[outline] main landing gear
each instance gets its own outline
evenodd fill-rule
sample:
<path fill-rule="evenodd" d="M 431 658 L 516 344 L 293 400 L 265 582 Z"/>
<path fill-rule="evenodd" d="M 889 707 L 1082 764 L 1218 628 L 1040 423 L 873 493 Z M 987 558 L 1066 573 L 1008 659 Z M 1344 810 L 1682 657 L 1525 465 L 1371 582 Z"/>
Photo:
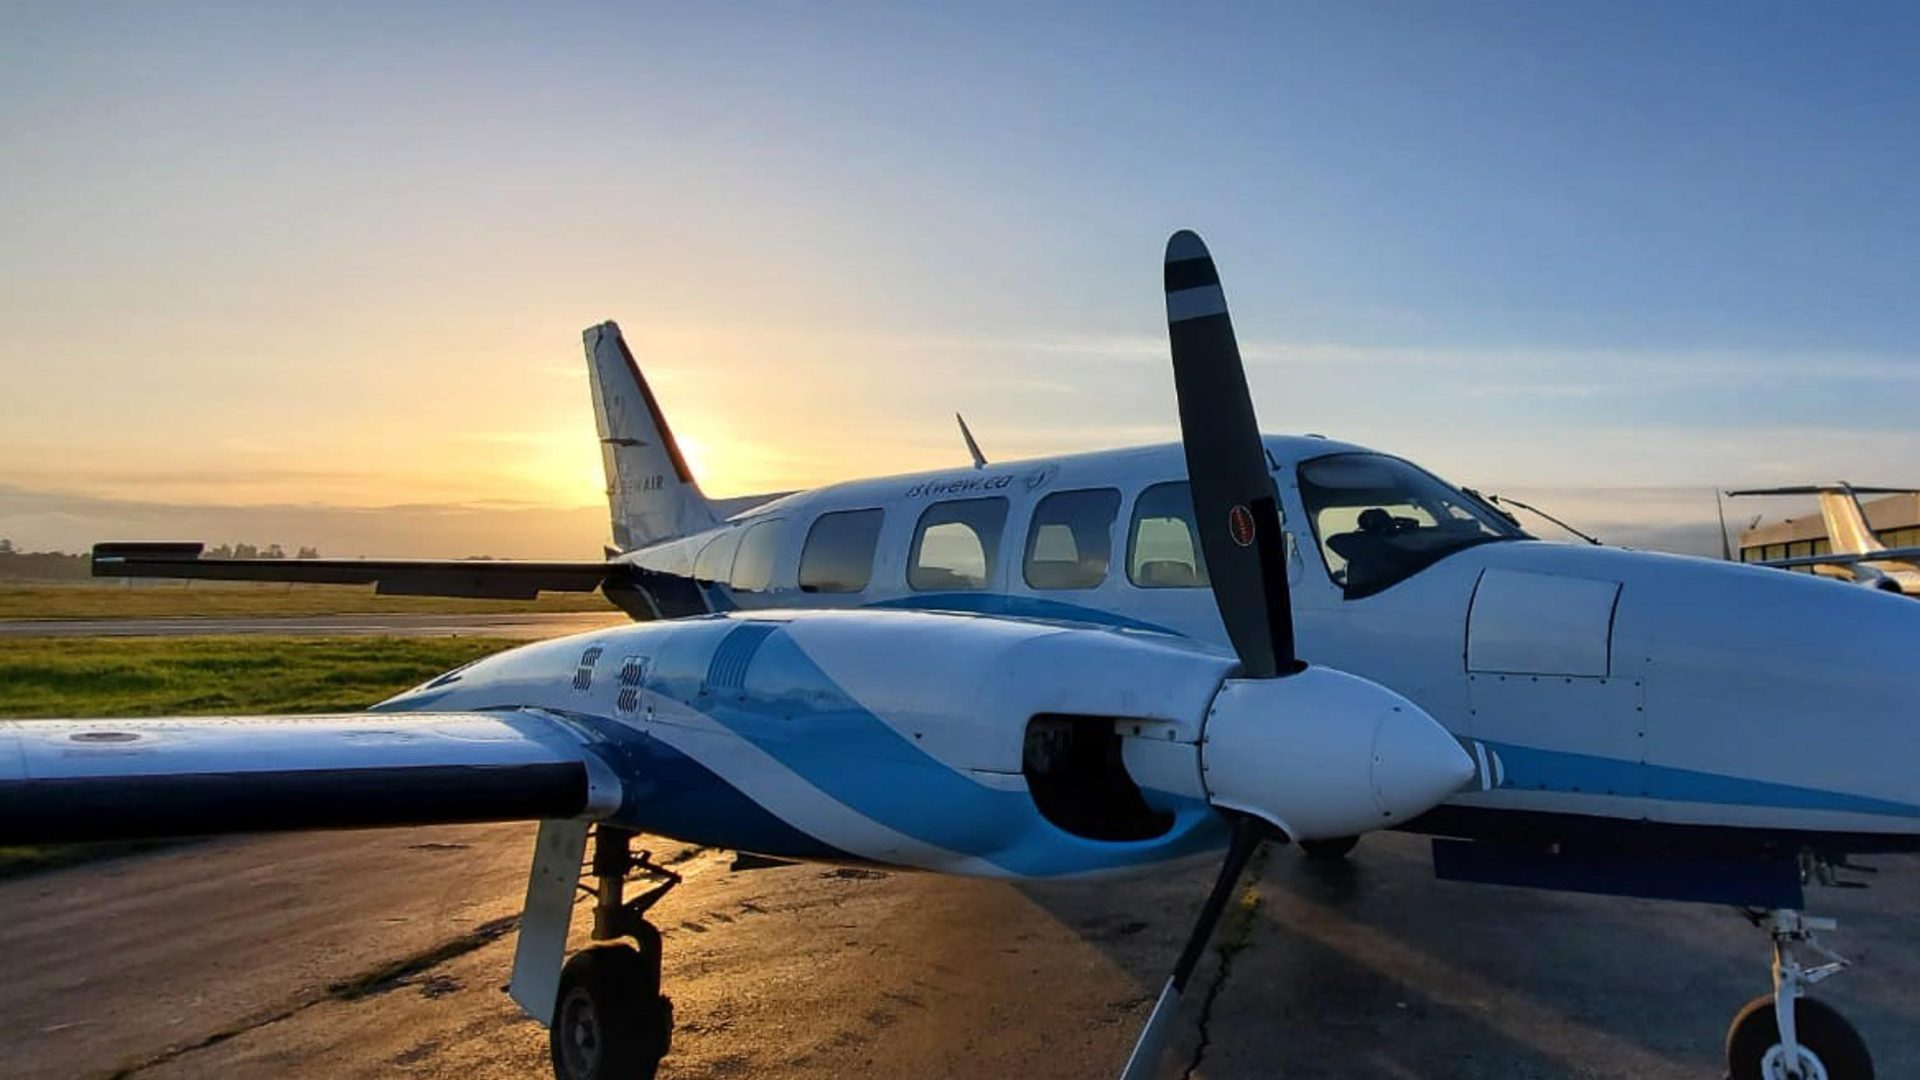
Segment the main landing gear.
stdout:
<path fill-rule="evenodd" d="M 660 993 L 662 944 L 659 930 L 644 919 L 645 913 L 681 880 L 678 874 L 652 862 L 649 852 L 631 853 L 633 832 L 597 825 L 591 868 L 596 884 L 582 887 L 595 897 L 592 937 L 595 944 L 571 957 L 562 970 L 548 1039 L 554 1073 L 559 1080 L 652 1080 L 669 1047 L 672 1027 L 672 1001 Z M 629 900 L 625 895 L 626 884 L 635 877 L 649 881 L 647 888 Z"/>
<path fill-rule="evenodd" d="M 1852 1025 L 1829 1005 L 1805 996 L 1807 987 L 1843 970 L 1850 962 L 1815 940 L 1815 931 L 1835 929 L 1834 920 L 1808 917 L 1797 910 L 1747 911 L 1754 924 L 1767 930 L 1772 940 L 1774 993 L 1754 998 L 1737 1013 L 1727 1034 L 1726 1057 L 1730 1080 L 1872 1080 L 1875 1070 L 1864 1042 Z M 1810 967 L 1801 964 L 1798 949 L 1813 952 L 1822 960 Z"/>

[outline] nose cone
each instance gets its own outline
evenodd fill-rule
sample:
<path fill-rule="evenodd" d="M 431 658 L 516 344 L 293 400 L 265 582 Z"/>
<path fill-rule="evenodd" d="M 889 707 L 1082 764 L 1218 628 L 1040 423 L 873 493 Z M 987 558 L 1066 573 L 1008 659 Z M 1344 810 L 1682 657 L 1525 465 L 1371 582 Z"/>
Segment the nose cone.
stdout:
<path fill-rule="evenodd" d="M 1473 763 L 1457 742 L 1422 709 L 1384 687 L 1331 669 L 1316 667 L 1285 679 L 1229 680 L 1216 697 L 1203 737 L 1202 764 L 1205 783 L 1214 805 L 1262 816 L 1295 840 L 1342 837 L 1398 824 L 1426 811 L 1459 789 L 1473 774 Z"/>
<path fill-rule="evenodd" d="M 1420 815 L 1462 788 L 1476 774 L 1473 760 L 1446 730 L 1409 702 L 1403 706 L 1395 706 L 1382 714 L 1375 728 L 1371 768 L 1373 797 L 1381 816 L 1392 824 Z"/>

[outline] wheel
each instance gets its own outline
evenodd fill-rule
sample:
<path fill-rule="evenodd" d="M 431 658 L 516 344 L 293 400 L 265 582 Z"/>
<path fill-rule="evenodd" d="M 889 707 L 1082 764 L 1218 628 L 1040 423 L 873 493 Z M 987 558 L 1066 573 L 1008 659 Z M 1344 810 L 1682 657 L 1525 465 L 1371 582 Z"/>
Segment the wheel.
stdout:
<path fill-rule="evenodd" d="M 1841 1014 L 1819 1000 L 1801 997 L 1795 1003 L 1796 1040 L 1800 1049 L 1800 1080 L 1872 1080 L 1874 1073 L 1871 1057 L 1861 1036 Z M 1763 995 L 1747 1003 L 1734 1018 L 1727 1035 L 1726 1056 L 1730 1080 L 1787 1080 L 1791 1075 L 1780 1043 L 1773 995 Z"/>
<path fill-rule="evenodd" d="M 672 1002 L 658 993 L 658 973 L 635 949 L 624 945 L 586 949 L 573 956 L 563 967 L 549 1037 L 552 1064 L 557 1080 L 652 1080 L 669 1045 L 672 1022 Z"/>
<path fill-rule="evenodd" d="M 1354 849 L 1358 841 L 1358 836 L 1348 836 L 1329 839 L 1300 841 L 1299 845 L 1305 857 L 1315 862 L 1330 863 L 1341 861 Z"/>

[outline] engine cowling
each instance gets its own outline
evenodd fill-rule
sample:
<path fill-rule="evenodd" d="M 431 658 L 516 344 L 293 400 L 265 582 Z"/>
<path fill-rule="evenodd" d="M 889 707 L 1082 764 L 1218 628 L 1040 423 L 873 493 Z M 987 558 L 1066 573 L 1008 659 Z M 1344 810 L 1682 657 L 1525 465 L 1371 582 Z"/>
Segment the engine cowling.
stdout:
<path fill-rule="evenodd" d="M 1417 705 L 1378 684 L 1331 669 L 1315 667 L 1283 679 L 1226 680 L 1208 712 L 1201 747 L 1202 778 L 1213 805 L 1260 816 L 1295 841 L 1341 837 L 1404 823 L 1458 791 L 1474 775 L 1474 763 L 1455 739 Z"/>

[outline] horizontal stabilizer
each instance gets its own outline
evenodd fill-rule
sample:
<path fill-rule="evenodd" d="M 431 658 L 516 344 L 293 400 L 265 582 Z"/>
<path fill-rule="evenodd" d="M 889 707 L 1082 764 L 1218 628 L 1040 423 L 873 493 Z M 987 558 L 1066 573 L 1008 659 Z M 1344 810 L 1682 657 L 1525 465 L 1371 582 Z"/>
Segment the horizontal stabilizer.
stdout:
<path fill-rule="evenodd" d="M 295 830 L 568 818 L 603 814 L 619 804 L 618 784 L 592 754 L 587 737 L 554 720 L 528 714 L 362 714 L 321 716 L 212 717 L 123 720 L 41 720 L 0 722 L 0 845 Z"/>
<path fill-rule="evenodd" d="M 597 588 L 639 621 L 707 613 L 707 604 L 692 580 L 618 561 L 429 560 L 204 558 L 202 543 L 163 543 L 101 543 L 94 546 L 91 567 L 94 577 L 151 578 L 359 585 L 372 584 L 379 594 L 491 599 L 532 600 L 542 591 L 590 592 Z"/>
<path fill-rule="evenodd" d="M 1748 564 L 1775 568 L 1785 568 L 1826 565 L 1852 565 L 1887 561 L 1910 562 L 1920 561 L 1920 546 L 1894 549 L 1884 549 L 1861 553 L 1833 553 L 1758 561 Z"/>

